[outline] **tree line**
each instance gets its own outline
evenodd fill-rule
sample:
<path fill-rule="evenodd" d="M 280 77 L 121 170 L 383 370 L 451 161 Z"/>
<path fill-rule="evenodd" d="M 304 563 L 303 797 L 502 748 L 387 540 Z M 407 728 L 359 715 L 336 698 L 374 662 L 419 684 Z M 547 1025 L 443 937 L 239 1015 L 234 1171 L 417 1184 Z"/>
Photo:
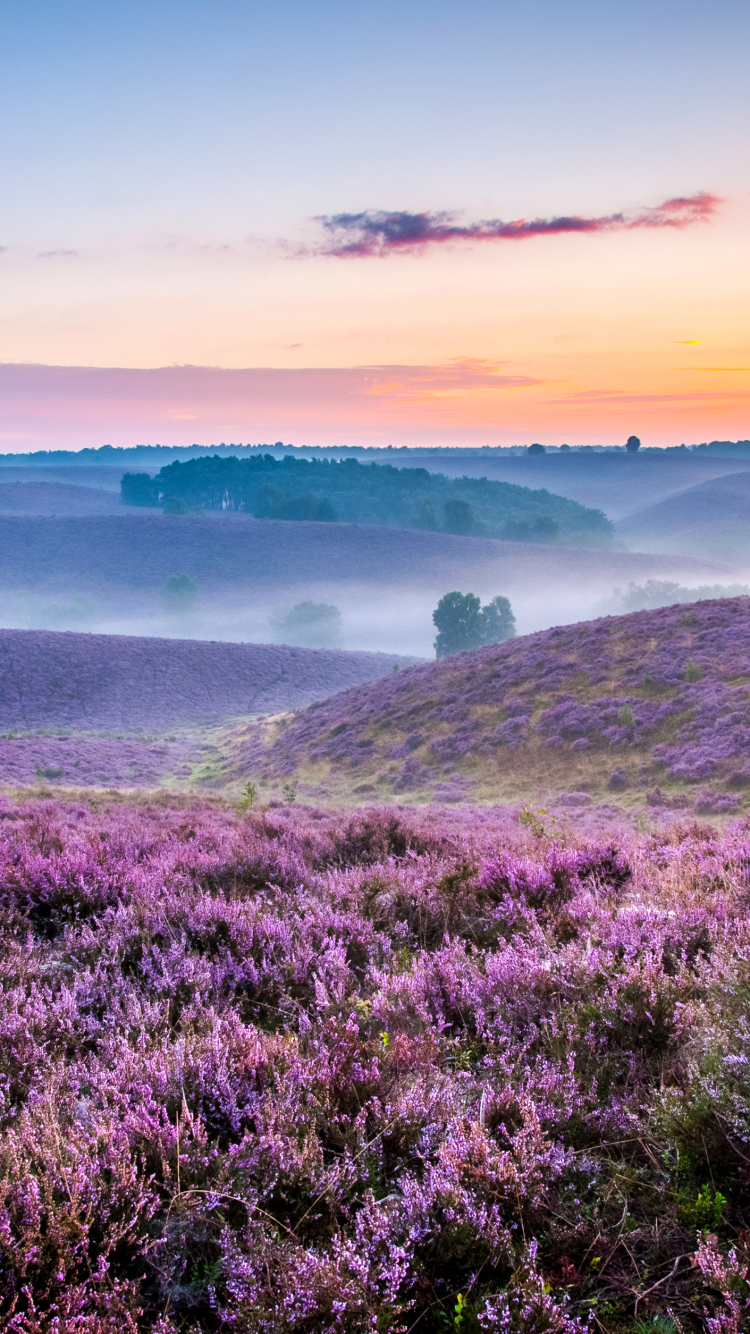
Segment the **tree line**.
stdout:
<path fill-rule="evenodd" d="M 275 459 L 267 454 L 248 459 L 205 458 L 169 464 L 154 477 L 144 473 L 125 473 L 120 486 L 124 504 L 162 508 L 176 514 L 205 509 L 246 513 L 261 519 L 357 523 L 438 531 L 465 536 L 480 536 L 527 542 L 562 542 L 586 545 L 605 545 L 611 541 L 614 527 L 602 512 L 549 492 L 483 478 L 451 478 L 419 468 L 399 468 L 386 464 L 363 464 L 354 459 L 334 460 Z"/>

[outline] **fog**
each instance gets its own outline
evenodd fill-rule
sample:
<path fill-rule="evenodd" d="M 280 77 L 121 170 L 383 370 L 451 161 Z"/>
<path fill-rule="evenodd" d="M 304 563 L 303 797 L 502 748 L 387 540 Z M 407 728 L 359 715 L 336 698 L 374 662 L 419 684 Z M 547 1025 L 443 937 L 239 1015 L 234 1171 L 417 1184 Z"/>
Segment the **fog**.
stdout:
<path fill-rule="evenodd" d="M 743 584 L 750 581 L 750 551 L 744 534 L 750 472 L 735 460 L 661 455 L 647 457 L 562 455 L 533 458 L 451 459 L 426 454 L 391 461 L 454 473 L 486 474 L 600 504 L 612 518 L 641 506 L 642 520 L 631 520 L 631 551 L 622 542 L 598 549 L 453 536 L 445 533 L 352 524 L 256 520 L 246 515 L 221 513 L 168 517 L 157 510 L 113 509 L 122 468 L 3 468 L 9 504 L 2 515 L 4 479 L 0 484 L 0 623 L 3 627 L 256 643 L 304 642 L 279 627 L 299 603 L 327 604 L 340 612 L 340 634 L 320 645 L 425 658 L 434 655 L 433 612 L 441 596 L 453 590 L 476 593 L 484 603 L 501 594 L 511 599 L 518 635 L 591 618 L 618 607 L 613 591 L 656 579 L 686 586 Z M 169 585 L 175 581 L 187 590 L 186 605 L 169 605 Z M 74 506 L 68 513 L 42 513 L 54 486 L 55 504 Z M 727 492 L 736 493 L 736 525 L 729 522 Z M 698 530 L 698 513 L 703 521 L 701 545 L 690 539 Z"/>
<path fill-rule="evenodd" d="M 381 652 L 419 658 L 434 658 L 435 629 L 431 617 L 440 597 L 453 589 L 477 594 L 484 604 L 499 593 L 510 597 L 519 636 L 557 625 L 592 619 L 611 603 L 615 586 L 613 581 L 587 580 L 575 585 L 513 587 L 506 582 L 479 577 L 445 582 L 432 588 L 335 581 L 301 582 L 257 591 L 245 590 L 239 595 L 198 589 L 195 608 L 182 612 L 165 610 L 161 596 L 133 596 L 128 589 L 104 599 L 72 589 L 58 591 L 53 595 L 27 590 L 0 594 L 0 622 L 4 627 L 252 643 L 311 643 L 307 639 L 281 634 L 275 626 L 294 605 L 307 601 L 332 605 L 341 612 L 341 636 L 330 644 L 325 637 L 315 646 Z M 693 569 L 683 573 L 681 583 L 697 584 Z"/>

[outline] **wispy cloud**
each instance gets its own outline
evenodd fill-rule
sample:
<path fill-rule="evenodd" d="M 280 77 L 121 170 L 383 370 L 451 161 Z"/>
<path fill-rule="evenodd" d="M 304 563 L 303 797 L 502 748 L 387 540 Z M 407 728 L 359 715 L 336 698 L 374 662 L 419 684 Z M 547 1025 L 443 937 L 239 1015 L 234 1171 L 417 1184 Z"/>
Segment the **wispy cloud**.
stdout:
<path fill-rule="evenodd" d="M 501 373 L 500 364 L 484 359 L 466 357 L 445 364 L 430 366 L 400 366 L 365 368 L 372 376 L 365 391 L 369 395 L 382 395 L 403 399 L 425 399 L 460 394 L 479 389 L 499 390 L 540 385 L 542 381 L 526 375 Z"/>
<path fill-rule="evenodd" d="M 380 257 L 399 252 L 422 252 L 428 248 L 450 243 L 513 240 L 570 233 L 579 234 L 647 229 L 682 229 L 711 219 L 722 199 L 706 191 L 692 195 L 669 199 L 657 206 L 633 212 L 621 212 L 601 217 L 575 215 L 508 221 L 490 219 L 464 224 L 457 221 L 459 214 L 448 212 L 422 212 L 368 210 L 358 213 L 343 213 L 318 217 L 327 235 L 324 242 L 310 253 L 342 257 Z"/>
<path fill-rule="evenodd" d="M 55 250 L 51 250 L 38 253 L 36 257 L 45 259 L 59 257 L 75 257 L 79 254 L 77 251 L 70 249 L 59 249 Z"/>

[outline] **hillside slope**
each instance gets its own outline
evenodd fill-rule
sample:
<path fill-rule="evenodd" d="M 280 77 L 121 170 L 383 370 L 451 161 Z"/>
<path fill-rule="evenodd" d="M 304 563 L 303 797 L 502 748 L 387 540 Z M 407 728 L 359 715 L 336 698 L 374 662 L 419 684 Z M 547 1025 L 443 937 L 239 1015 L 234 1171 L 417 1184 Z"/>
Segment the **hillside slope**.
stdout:
<path fill-rule="evenodd" d="M 622 453 L 562 453 L 533 456 L 506 456 L 475 451 L 474 457 L 457 451 L 455 460 L 443 454 L 420 451 L 418 464 L 432 472 L 441 472 L 450 477 L 485 477 L 531 488 L 543 488 L 589 507 L 601 509 L 615 521 L 635 511 L 716 477 L 721 477 L 748 470 L 747 460 L 647 449 L 633 455 Z M 394 450 L 392 462 L 397 466 L 416 467 L 413 455 L 402 456 Z"/>
<path fill-rule="evenodd" d="M 270 713 L 297 708 L 390 672 L 398 659 L 387 655 L 248 644 L 217 643 L 38 631 L 4 630 L 0 632 L 0 726 L 5 729 L 55 728 L 124 730 L 130 733 L 146 728 L 164 729 L 185 724 L 206 724 L 241 715 Z"/>
<path fill-rule="evenodd" d="M 611 597 L 613 588 L 654 578 L 689 585 L 742 582 L 739 571 L 717 562 L 521 543 L 420 531 L 343 524 L 255 520 L 240 516 L 171 517 L 147 513 L 97 518 L 0 518 L 0 620 L 6 625 L 45 629 L 82 628 L 79 600 L 89 599 L 85 627 L 111 633 L 268 642 L 270 618 L 279 606 L 309 599 L 337 604 L 343 613 L 345 647 L 367 650 L 386 649 L 417 656 L 431 655 L 434 632 L 431 615 L 439 597 L 452 589 L 475 592 L 485 600 L 500 593 L 511 596 L 520 632 L 590 616 L 596 598 Z M 191 621 L 165 618 L 161 592 L 171 575 L 187 575 L 197 586 L 198 608 Z"/>
<path fill-rule="evenodd" d="M 35 479 L 6 482 L 0 473 L 0 514 L 14 514 L 74 516 L 122 514 L 122 506 L 114 492 L 102 488 Z"/>
<path fill-rule="evenodd" d="M 408 670 L 314 706 L 284 724 L 243 727 L 233 740 L 236 772 L 257 774 L 267 780 L 293 776 L 313 791 L 347 794 L 421 794 L 441 799 L 470 795 L 485 799 L 535 798 L 539 792 L 622 793 L 641 800 L 650 789 L 652 805 L 670 801 L 719 811 L 739 804 L 741 791 L 750 783 L 750 598 L 737 598 L 664 608 L 559 628 Z"/>
<path fill-rule="evenodd" d="M 750 562 L 750 525 L 747 520 L 750 503 L 750 471 L 746 470 L 723 478 L 717 478 L 692 487 L 658 503 L 638 510 L 616 524 L 617 534 L 632 547 L 667 554 L 697 554 L 744 563 Z"/>

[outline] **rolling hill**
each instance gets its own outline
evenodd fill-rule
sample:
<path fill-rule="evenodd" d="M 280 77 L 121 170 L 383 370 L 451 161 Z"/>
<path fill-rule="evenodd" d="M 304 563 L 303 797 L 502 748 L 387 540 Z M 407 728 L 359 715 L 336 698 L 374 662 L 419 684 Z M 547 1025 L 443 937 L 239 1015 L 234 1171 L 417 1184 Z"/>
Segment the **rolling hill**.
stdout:
<path fill-rule="evenodd" d="M 747 460 L 650 449 L 629 456 L 625 452 L 601 453 L 561 453 L 532 456 L 504 455 L 477 450 L 472 454 L 456 452 L 455 458 L 425 449 L 415 458 L 416 451 L 408 455 L 393 451 L 392 462 L 401 467 L 422 466 L 432 472 L 440 472 L 450 477 L 483 477 L 535 489 L 544 488 L 558 495 L 567 497 L 585 506 L 600 509 L 611 519 L 618 520 L 637 510 L 707 481 L 748 470 Z"/>
<path fill-rule="evenodd" d="M 390 655 L 259 645 L 30 631 L 0 630 L 0 727 L 6 730 L 65 728 L 79 730 L 114 729 L 132 734 L 144 729 L 167 729 L 184 724 L 207 725 L 239 715 L 272 713 L 300 707 L 391 671 L 401 660 Z"/>
<path fill-rule="evenodd" d="M 688 558 L 589 550 L 361 525 L 257 520 L 238 515 L 172 516 L 143 512 L 99 517 L 57 518 L 11 516 L 0 518 L 0 620 L 6 625 L 47 629 L 89 628 L 109 632 L 186 638 L 269 641 L 269 619 L 281 605 L 309 599 L 337 604 L 344 615 L 344 643 L 349 649 L 386 649 L 417 656 L 431 655 L 434 636 L 431 614 L 439 597 L 453 588 L 475 592 L 485 600 L 501 592 L 511 597 L 520 632 L 590 616 L 594 600 L 611 596 L 613 588 L 654 578 L 694 585 L 738 582 L 739 572 L 722 563 Z M 196 584 L 199 605 L 193 618 L 167 618 L 161 594 L 169 577 L 184 574 Z"/>
<path fill-rule="evenodd" d="M 305 791 L 354 801 L 366 794 L 440 800 L 537 800 L 553 793 L 572 792 L 574 802 L 615 794 L 627 804 L 648 799 L 652 805 L 722 812 L 739 806 L 750 777 L 750 598 L 735 598 L 641 612 L 551 630 L 410 669 L 312 706 L 294 718 L 244 726 L 227 742 L 237 774 L 256 775 L 267 782 L 294 781 Z"/>
<path fill-rule="evenodd" d="M 750 470 L 745 470 L 731 475 L 706 481 L 652 505 L 640 509 L 619 521 L 616 527 L 618 535 L 631 547 L 672 555 L 695 554 L 747 564 L 750 560 L 750 524 L 748 517 L 750 502 Z"/>
<path fill-rule="evenodd" d="M 156 507 L 172 501 L 192 509 L 244 512 L 258 517 L 285 520 L 315 519 L 421 529 L 526 541 L 555 541 L 581 546 L 609 546 L 613 538 L 612 524 L 603 513 L 547 491 L 481 478 L 450 478 L 423 468 L 398 468 L 382 463 L 363 464 L 353 458 L 342 460 L 309 460 L 288 456 L 280 461 L 267 453 L 247 460 L 207 458 L 169 464 L 151 480 L 142 473 L 122 476 L 123 502 Z"/>
<path fill-rule="evenodd" d="M 110 489 L 34 479 L 19 481 L 5 482 L 0 474 L 0 514 L 54 515 L 67 516 L 103 515 L 122 513 L 122 506 L 117 497 Z"/>

